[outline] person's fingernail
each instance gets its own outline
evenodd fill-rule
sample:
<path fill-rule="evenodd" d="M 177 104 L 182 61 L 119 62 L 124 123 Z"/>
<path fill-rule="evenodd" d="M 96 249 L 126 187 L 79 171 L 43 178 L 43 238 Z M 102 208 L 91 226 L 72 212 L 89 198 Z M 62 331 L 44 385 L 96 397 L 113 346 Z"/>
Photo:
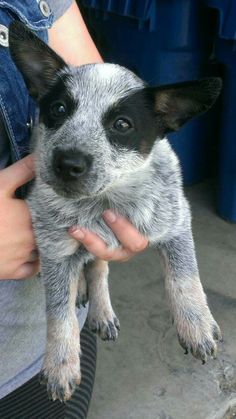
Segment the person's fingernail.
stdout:
<path fill-rule="evenodd" d="M 105 220 L 111 223 L 114 223 L 116 221 L 117 217 L 115 213 L 114 213 L 110 210 L 106 210 L 103 212 L 103 216 Z"/>
<path fill-rule="evenodd" d="M 81 240 L 85 237 L 85 232 L 84 234 L 83 230 L 76 226 L 74 226 L 70 228 L 69 231 L 72 234 L 77 238 Z"/>

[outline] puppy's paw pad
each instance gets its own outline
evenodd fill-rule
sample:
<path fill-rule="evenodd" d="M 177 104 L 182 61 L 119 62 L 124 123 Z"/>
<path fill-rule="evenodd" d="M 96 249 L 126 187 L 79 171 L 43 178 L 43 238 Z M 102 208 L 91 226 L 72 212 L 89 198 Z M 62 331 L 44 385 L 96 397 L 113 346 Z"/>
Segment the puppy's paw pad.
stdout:
<path fill-rule="evenodd" d="M 57 366 L 49 372 L 46 369 L 42 370 L 39 376 L 40 384 L 46 384 L 47 388 L 48 398 L 53 401 L 58 400 L 62 402 L 65 402 L 70 399 L 74 391 L 75 391 L 76 385 L 79 385 L 81 381 L 80 366 L 76 365 L 73 369 L 73 366 L 63 363 L 63 364 Z"/>
<path fill-rule="evenodd" d="M 118 317 L 114 317 L 110 320 L 102 320 L 100 321 L 93 318 L 89 319 L 89 324 L 90 330 L 96 333 L 100 336 L 102 340 L 111 340 L 115 341 L 118 337 L 118 332 L 120 329 L 120 325 L 119 320 L 116 318 Z"/>
<path fill-rule="evenodd" d="M 209 357 L 215 358 L 217 353 L 217 347 L 216 340 L 222 340 L 222 337 L 220 329 L 216 322 L 212 319 L 209 323 L 204 322 L 197 325 L 192 325 L 186 324 L 185 328 L 182 327 L 182 334 L 178 333 L 179 342 L 185 351 L 185 354 L 191 352 L 194 357 L 201 360 L 204 365 Z M 186 333 L 183 332 L 186 330 Z"/>
<path fill-rule="evenodd" d="M 185 351 L 185 354 L 188 354 L 190 351 L 194 357 L 201 360 L 204 365 L 208 358 L 209 357 L 215 357 L 217 352 L 217 346 L 214 340 L 209 338 L 205 338 L 205 339 L 198 343 L 194 343 L 186 340 L 182 338 L 178 335 L 179 342 Z"/>
<path fill-rule="evenodd" d="M 211 357 L 215 358 L 216 356 L 217 351 L 217 347 L 216 343 L 213 340 L 207 339 L 200 344 L 196 347 L 191 347 L 190 350 L 192 354 L 195 358 L 200 359 L 202 362 L 202 364 L 205 364 L 208 358 Z"/>

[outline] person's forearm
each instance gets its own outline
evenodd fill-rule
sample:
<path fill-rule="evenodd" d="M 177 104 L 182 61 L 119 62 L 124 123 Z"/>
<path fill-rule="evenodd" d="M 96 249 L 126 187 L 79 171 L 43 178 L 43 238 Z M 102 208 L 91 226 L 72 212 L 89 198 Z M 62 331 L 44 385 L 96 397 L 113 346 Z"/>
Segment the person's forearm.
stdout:
<path fill-rule="evenodd" d="M 99 62 L 103 61 L 87 29 L 75 0 L 73 3 L 62 17 L 57 20 L 49 31 L 49 46 L 55 51 L 69 64 L 77 66 L 84 64 Z"/>

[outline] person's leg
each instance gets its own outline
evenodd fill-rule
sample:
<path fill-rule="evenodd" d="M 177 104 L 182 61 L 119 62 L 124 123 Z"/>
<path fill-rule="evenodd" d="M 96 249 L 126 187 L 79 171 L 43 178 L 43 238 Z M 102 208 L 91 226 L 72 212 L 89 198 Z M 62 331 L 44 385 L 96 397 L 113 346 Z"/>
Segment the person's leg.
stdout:
<path fill-rule="evenodd" d="M 46 386 L 39 384 L 38 374 L 18 389 L 0 400 L 0 418 L 5 419 L 18 419 L 20 418 L 29 419 L 33 418 L 42 419 L 48 418 L 53 419 L 67 419 L 71 418 L 82 419 L 86 419 L 92 393 L 94 381 L 96 365 L 96 337 L 89 330 L 86 323 L 81 333 L 81 348 L 82 352 L 81 361 L 81 366 L 82 378 L 81 383 L 73 395 L 71 400 L 64 404 L 59 401 L 52 402 L 48 398 Z"/>
<path fill-rule="evenodd" d="M 36 375 L 30 380 L 19 388 L 11 393 L 5 397 L 0 401 L 0 417 L 4 419 L 17 419 L 22 418 L 26 419 L 35 418 L 50 418 L 65 419 L 65 405 L 57 401 L 53 402 L 49 400 L 47 395 L 46 386 L 40 385 L 38 375 Z"/>

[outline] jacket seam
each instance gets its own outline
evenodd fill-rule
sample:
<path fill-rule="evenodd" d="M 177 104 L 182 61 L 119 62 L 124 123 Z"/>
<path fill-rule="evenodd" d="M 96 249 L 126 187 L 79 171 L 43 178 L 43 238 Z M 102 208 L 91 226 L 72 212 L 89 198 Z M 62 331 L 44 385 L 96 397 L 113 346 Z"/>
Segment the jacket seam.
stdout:
<path fill-rule="evenodd" d="M 29 28 L 34 29 L 45 29 L 50 27 L 52 16 L 53 18 L 53 14 L 52 14 L 47 18 L 43 18 L 39 20 L 33 22 L 27 18 L 27 16 L 23 14 L 15 7 L 5 2 L 1 2 L 0 0 L 0 8 L 5 9 L 6 13 L 12 18 L 11 14 L 8 12 L 10 11 L 15 14 L 24 22 L 28 24 Z M 41 26 L 39 25 L 44 24 Z M 38 7 L 38 2 L 37 5 Z"/>
<path fill-rule="evenodd" d="M 12 128 L 10 119 L 8 115 L 8 113 L 1 95 L 0 93 L 0 103 L 3 115 L 3 121 L 5 118 L 6 123 L 5 125 L 8 132 L 8 136 L 12 145 L 14 150 L 15 156 L 18 159 L 16 160 L 20 159 L 19 153 L 16 144 L 14 132 Z"/>

